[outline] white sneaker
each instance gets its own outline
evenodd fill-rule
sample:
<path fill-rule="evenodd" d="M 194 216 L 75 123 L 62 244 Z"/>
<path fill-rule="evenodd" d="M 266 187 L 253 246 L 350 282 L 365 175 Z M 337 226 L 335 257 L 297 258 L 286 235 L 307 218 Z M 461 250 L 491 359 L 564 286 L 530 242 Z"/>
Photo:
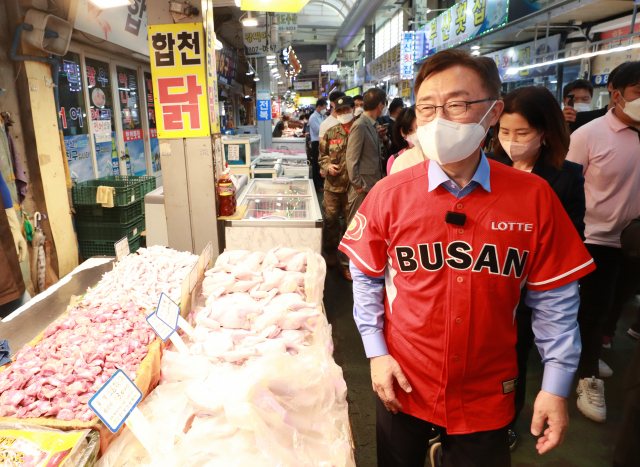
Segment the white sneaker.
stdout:
<path fill-rule="evenodd" d="M 610 377 L 614 374 L 612 370 L 604 361 L 600 360 L 599 361 L 599 374 L 600 378 L 605 378 Z"/>
<path fill-rule="evenodd" d="M 578 398 L 577 401 L 577 407 L 587 418 L 601 423 L 606 421 L 606 408 L 604 396 L 604 381 L 593 377 L 590 379 L 580 379 L 577 389 Z"/>

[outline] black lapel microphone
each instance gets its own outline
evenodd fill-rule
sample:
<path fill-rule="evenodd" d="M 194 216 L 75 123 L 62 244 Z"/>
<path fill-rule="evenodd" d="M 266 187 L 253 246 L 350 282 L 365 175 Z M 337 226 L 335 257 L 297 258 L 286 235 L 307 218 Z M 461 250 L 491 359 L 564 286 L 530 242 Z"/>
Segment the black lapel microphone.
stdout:
<path fill-rule="evenodd" d="M 446 214 L 445 221 L 448 225 L 449 224 L 460 226 L 464 226 L 464 225 L 466 221 L 466 215 L 462 213 L 451 212 L 447 212 Z"/>

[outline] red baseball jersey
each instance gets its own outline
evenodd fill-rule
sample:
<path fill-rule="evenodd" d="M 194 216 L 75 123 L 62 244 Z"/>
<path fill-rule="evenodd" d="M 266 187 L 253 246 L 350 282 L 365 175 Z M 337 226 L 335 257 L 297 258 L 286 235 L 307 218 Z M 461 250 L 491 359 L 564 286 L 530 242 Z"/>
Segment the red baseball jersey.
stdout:
<path fill-rule="evenodd" d="M 514 391 L 518 373 L 515 347 L 517 336 L 515 313 L 522 287 L 540 291 L 561 287 L 595 270 L 595 265 L 559 200 L 546 181 L 537 176 L 490 161 L 491 193 L 479 187 L 459 200 L 441 185 L 429 193 L 428 160 L 382 180 L 371 190 L 348 229 L 340 246 L 360 270 L 371 276 L 385 276 L 386 289 L 384 333 L 389 353 L 397 360 L 414 390 L 407 395 L 396 383 L 394 390 L 406 413 L 447 428 L 449 434 L 464 434 L 502 428 L 512 420 L 514 413 Z M 466 214 L 464 227 L 444 222 L 447 212 Z"/>

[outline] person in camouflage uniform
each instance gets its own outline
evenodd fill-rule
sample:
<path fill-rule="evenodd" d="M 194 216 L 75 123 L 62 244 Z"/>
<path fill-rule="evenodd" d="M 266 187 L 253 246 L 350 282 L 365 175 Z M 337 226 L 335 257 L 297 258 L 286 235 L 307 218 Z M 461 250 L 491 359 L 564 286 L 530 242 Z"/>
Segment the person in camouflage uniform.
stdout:
<path fill-rule="evenodd" d="M 325 179 L 323 208 L 325 213 L 325 221 L 323 233 L 323 242 L 325 251 L 327 255 L 327 263 L 331 266 L 337 265 L 337 248 L 346 228 L 340 226 L 340 215 L 344 213 L 345 223 L 349 213 L 348 194 L 349 178 L 346 166 L 346 152 L 349 132 L 353 123 L 354 102 L 352 97 L 345 96 L 339 98 L 334 102 L 335 114 L 340 123 L 327 130 L 320 142 L 320 158 L 319 163 L 322 175 Z M 346 278 L 350 271 L 342 269 L 342 273 Z"/>

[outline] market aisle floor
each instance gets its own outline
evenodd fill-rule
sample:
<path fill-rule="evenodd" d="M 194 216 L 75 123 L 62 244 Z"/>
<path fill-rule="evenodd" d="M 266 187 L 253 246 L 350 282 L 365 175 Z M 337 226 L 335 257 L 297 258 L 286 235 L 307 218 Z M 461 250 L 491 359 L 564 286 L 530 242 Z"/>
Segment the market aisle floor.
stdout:
<path fill-rule="evenodd" d="M 636 342 L 627 336 L 626 331 L 634 318 L 636 303 L 627 307 L 621 321 L 611 350 L 603 350 L 602 358 L 614 371 L 613 377 L 605 380 L 608 421 L 603 424 L 598 424 L 585 418 L 576 408 L 576 395 L 573 391 L 569 403 L 571 425 L 563 447 L 540 457 L 535 450 L 536 439 L 528 433 L 534 399 L 540 387 L 543 370 L 538 352 L 531 352 L 530 371 L 528 380 L 527 403 L 518 424 L 518 443 L 512 455 L 512 467 L 606 467 L 612 464 L 613 451 L 622 415 L 623 394 L 621 382 Z M 376 467 L 376 458 L 374 397 L 371 386 L 369 367 L 358 332 L 352 317 L 352 287 L 338 272 L 336 268 L 329 268 L 325 288 L 325 306 L 329 321 L 332 325 L 335 348 L 335 360 L 342 367 L 348 388 L 349 409 L 354 438 L 357 467 Z"/>

